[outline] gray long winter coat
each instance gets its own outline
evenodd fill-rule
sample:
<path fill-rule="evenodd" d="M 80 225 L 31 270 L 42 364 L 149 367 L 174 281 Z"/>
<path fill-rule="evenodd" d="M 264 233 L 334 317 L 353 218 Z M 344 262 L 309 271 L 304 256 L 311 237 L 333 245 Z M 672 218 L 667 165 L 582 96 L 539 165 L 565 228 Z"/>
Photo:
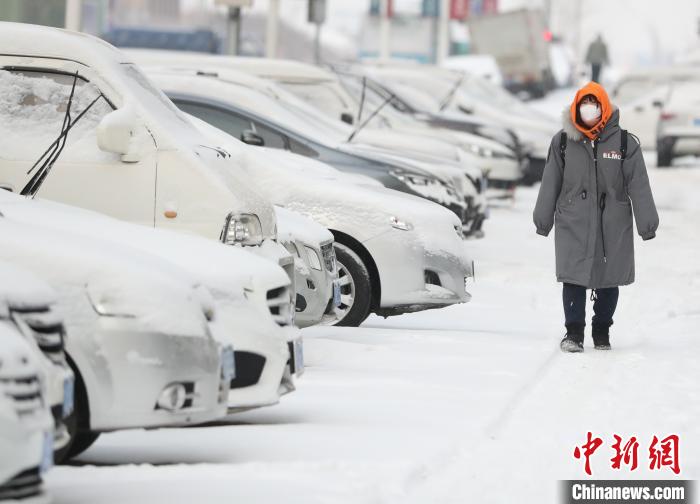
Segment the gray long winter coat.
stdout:
<path fill-rule="evenodd" d="M 552 140 L 533 216 L 538 235 L 546 236 L 555 225 L 556 276 L 558 281 L 594 288 L 602 288 L 626 285 L 634 282 L 633 210 L 638 232 L 644 240 L 654 238 L 659 222 L 640 146 L 632 135 L 628 135 L 627 155 L 624 163 L 620 160 L 621 132 L 619 125 L 619 111 L 615 110 L 594 145 L 578 131 L 572 123 L 567 108 L 564 118 L 564 130 L 567 134 L 567 145 L 563 167 L 560 152 L 560 132 Z"/>

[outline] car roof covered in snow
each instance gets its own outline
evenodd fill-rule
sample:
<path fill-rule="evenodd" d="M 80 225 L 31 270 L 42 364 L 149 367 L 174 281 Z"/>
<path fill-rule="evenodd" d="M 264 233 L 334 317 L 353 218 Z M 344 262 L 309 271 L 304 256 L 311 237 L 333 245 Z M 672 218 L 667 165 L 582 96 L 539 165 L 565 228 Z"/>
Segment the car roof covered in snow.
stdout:
<path fill-rule="evenodd" d="M 220 69 L 227 69 L 241 71 L 264 78 L 300 82 L 323 81 L 331 81 L 336 79 L 335 75 L 329 70 L 310 64 L 292 60 L 249 57 L 238 57 L 222 55 L 216 55 L 179 51 L 131 49 L 126 51 L 130 57 L 135 63 L 143 65 L 162 65 L 166 66 L 175 65 L 214 65 Z"/>
<path fill-rule="evenodd" d="M 0 22 L 0 46 L 4 55 L 12 55 L 50 57 L 72 60 L 93 67 L 98 67 L 110 64 L 129 63 L 127 55 L 108 43 L 92 35 L 55 28 L 22 23 Z"/>

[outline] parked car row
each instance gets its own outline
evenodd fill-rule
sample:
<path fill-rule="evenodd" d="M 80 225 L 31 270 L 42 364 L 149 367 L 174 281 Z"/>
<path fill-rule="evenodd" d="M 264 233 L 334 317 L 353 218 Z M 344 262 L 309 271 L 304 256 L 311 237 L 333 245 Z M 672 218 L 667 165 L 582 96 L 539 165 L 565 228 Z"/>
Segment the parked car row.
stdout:
<path fill-rule="evenodd" d="M 247 409 L 273 405 L 296 388 L 305 366 L 300 328 L 321 324 L 358 326 L 372 313 L 385 317 L 468 302 L 475 269 L 466 238 L 483 236 L 490 200 L 510 196 L 535 156 L 512 129 L 491 119 L 454 110 L 402 111 L 398 91 L 376 85 L 366 74 L 370 68 L 332 69 L 279 61 L 143 51 L 123 52 L 98 39 L 64 30 L 4 22 L 0 26 L 0 252 L 0 330 L 7 343 L 0 348 L 0 403 L 4 425 L 0 466 L 0 499 L 42 496 L 41 475 L 54 461 L 61 463 L 87 450 L 103 433 L 122 429 L 190 426 L 210 422 Z"/>
<path fill-rule="evenodd" d="M 621 110 L 622 126 L 626 125 L 639 137 L 642 148 L 657 151 L 657 167 L 670 167 L 674 158 L 689 155 L 700 155 L 700 102 L 698 97 L 700 89 L 700 66 L 677 65 L 667 67 L 640 70 L 627 74 L 618 82 L 613 90 L 612 95 Z"/>

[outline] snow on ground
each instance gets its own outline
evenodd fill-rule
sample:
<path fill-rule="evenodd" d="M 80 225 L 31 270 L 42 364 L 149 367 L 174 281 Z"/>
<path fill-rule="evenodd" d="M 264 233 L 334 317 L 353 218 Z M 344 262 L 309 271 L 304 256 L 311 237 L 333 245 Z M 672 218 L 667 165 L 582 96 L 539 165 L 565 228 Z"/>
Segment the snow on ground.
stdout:
<path fill-rule="evenodd" d="M 592 457 L 593 475 L 598 478 L 674 478 L 669 469 L 653 472 L 648 469 L 648 445 L 652 436 L 680 435 L 682 479 L 700 479 L 700 382 L 698 327 L 700 323 L 699 203 L 700 163 L 650 173 L 662 224 L 655 240 L 637 243 L 637 283 L 621 289 L 620 307 L 612 331 L 612 352 L 594 351 L 588 335 L 585 354 L 565 355 L 557 350 L 563 329 L 559 285 L 554 280 L 553 239 L 536 236 L 530 217 L 537 189 L 519 189 L 514 205 L 495 208 L 486 226 L 486 239 L 468 242 L 477 264 L 471 304 L 387 319 L 372 317 L 359 329 L 317 327 L 304 331 L 308 369 L 296 391 L 277 406 L 236 415 L 229 424 L 200 428 L 122 432 L 105 435 L 73 465 L 54 468 L 45 478 L 56 503 L 325 503 L 333 503 L 555 502 L 557 480 L 584 478 L 583 463 L 572 456 L 574 447 L 583 443 L 589 430 L 606 443 Z M 638 437 L 640 466 L 635 472 L 610 470 L 612 434 Z"/>

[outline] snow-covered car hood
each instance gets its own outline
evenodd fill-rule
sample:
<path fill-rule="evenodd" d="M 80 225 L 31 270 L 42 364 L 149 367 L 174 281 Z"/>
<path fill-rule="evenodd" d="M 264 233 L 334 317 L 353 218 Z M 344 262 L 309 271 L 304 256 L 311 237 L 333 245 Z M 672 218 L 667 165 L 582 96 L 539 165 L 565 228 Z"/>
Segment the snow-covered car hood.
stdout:
<path fill-rule="evenodd" d="M 56 292 L 45 282 L 28 270 L 6 261 L 0 259 L 0 312 L 3 305 L 16 309 L 44 308 L 56 302 L 57 298 Z"/>
<path fill-rule="evenodd" d="M 315 246 L 320 248 L 320 244 L 334 240 L 332 233 L 312 219 L 280 206 L 274 206 L 278 222 L 278 233 L 280 241 L 292 241 L 296 239 L 304 243 Z"/>
<path fill-rule="evenodd" d="M 193 283 L 205 285 L 215 293 L 229 297 L 241 297 L 244 289 L 256 287 L 267 290 L 289 284 L 289 278 L 277 264 L 239 248 L 201 237 L 127 223 L 87 210 L 39 199 L 31 200 L 4 191 L 0 193 L 0 212 L 14 221 L 29 224 L 46 221 L 49 215 L 52 229 L 80 235 L 87 238 L 93 237 L 102 242 L 110 242 L 119 248 L 139 254 L 147 254 L 164 267 L 170 265 L 180 274 L 187 273 Z"/>

